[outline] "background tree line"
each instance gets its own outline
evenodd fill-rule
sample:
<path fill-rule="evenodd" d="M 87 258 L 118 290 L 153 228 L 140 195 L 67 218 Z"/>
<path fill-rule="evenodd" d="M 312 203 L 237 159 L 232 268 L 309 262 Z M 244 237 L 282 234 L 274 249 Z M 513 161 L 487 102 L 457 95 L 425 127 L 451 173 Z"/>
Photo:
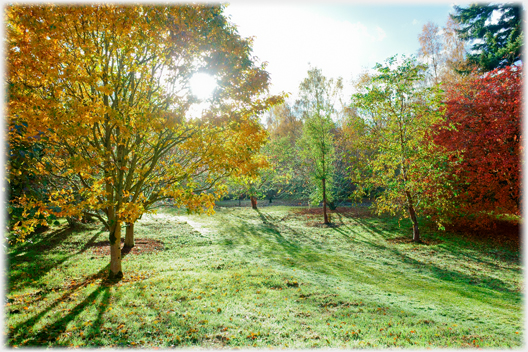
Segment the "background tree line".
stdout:
<path fill-rule="evenodd" d="M 298 100 L 273 107 L 267 115 L 266 126 L 270 140 L 261 152 L 270 163 L 273 174 L 266 173 L 265 182 L 254 182 L 253 197 L 280 197 L 288 199 L 309 200 L 311 204 L 323 206 L 324 222 L 329 223 L 325 205 L 333 207 L 340 203 L 368 198 L 373 201 L 377 211 L 405 216 L 411 219 L 415 240 L 419 241 L 418 217 L 427 217 L 442 227 L 455 222 L 474 227 L 493 226 L 498 219 L 518 219 L 520 215 L 520 164 L 522 139 L 520 128 L 523 35 L 520 22 L 521 8 L 518 4 L 473 4 L 466 8 L 457 7 L 443 28 L 429 21 L 418 38 L 420 46 L 416 57 L 393 57 L 360 75 L 353 82 L 356 93 L 351 98 L 342 96 L 343 80 L 326 78 L 319 68 L 310 68 L 298 91 Z"/>

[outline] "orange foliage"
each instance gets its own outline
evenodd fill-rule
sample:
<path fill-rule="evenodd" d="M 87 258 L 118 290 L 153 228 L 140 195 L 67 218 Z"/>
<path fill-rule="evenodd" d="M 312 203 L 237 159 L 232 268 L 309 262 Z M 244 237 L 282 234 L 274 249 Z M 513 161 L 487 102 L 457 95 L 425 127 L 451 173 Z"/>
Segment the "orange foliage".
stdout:
<path fill-rule="evenodd" d="M 35 209 L 61 216 L 80 216 L 87 213 L 100 219 L 110 231 L 110 243 L 119 242 L 117 228 L 122 222 L 132 223 L 151 208 L 156 201 L 169 198 L 192 211 L 212 211 L 214 200 L 223 194 L 223 189 L 215 186 L 219 180 L 233 173 L 252 173 L 262 163 L 254 157 L 268 136 L 259 123 L 258 115 L 283 99 L 279 96 L 266 96 L 269 76 L 262 65 L 257 65 L 251 55 L 251 40 L 241 38 L 222 14 L 223 6 L 196 5 L 180 6 L 130 6 L 108 5 L 72 6 L 17 6 L 7 7 L 9 118 L 9 141 L 11 145 L 38 141 L 44 145 L 43 157 L 31 166 L 37 173 L 48 175 L 55 189 L 45 201 L 27 197 L 18 198 L 18 204 L 26 209 Z M 208 108 L 200 115 L 192 115 L 190 108 L 199 101 L 189 91 L 189 80 L 195 72 L 208 72 L 218 80 L 218 86 Z M 15 229 L 22 237 L 36 225 L 29 219 Z M 24 133 L 13 133 L 22 127 Z"/>

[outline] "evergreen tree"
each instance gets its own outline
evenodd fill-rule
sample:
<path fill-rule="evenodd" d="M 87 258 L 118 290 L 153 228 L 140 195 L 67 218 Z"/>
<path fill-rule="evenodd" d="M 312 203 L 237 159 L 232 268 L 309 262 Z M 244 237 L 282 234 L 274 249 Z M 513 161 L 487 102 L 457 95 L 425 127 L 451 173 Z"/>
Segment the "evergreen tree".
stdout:
<path fill-rule="evenodd" d="M 468 61 L 477 65 L 484 71 L 490 71 L 496 68 L 502 68 L 522 59 L 523 41 L 523 35 L 521 19 L 522 8 L 520 4 L 505 3 L 501 4 L 472 4 L 466 8 L 454 6 L 456 13 L 450 16 L 463 27 L 458 31 L 461 38 L 466 41 L 472 42 L 472 52 L 468 54 Z"/>

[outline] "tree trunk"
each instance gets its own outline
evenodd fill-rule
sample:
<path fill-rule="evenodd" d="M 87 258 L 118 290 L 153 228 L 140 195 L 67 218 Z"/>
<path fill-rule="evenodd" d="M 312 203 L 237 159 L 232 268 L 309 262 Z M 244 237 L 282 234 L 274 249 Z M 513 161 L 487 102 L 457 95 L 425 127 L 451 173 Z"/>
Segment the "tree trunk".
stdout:
<path fill-rule="evenodd" d="M 418 243 L 421 242 L 418 224 L 417 218 L 412 199 L 409 192 L 406 192 L 408 203 L 408 208 L 411 220 L 413 224 L 413 241 Z"/>
<path fill-rule="evenodd" d="M 327 212 L 327 208 L 326 191 L 326 179 L 324 178 L 322 179 L 323 193 L 323 208 L 324 220 L 324 224 L 329 224 L 329 221 Z"/>
<path fill-rule="evenodd" d="M 110 242 L 110 249 L 111 255 L 109 277 L 111 279 L 121 279 L 123 276 L 121 264 L 122 263 L 121 250 L 121 224 L 119 221 L 115 221 L 115 223 L 110 229 L 110 234 L 109 238 Z"/>
<path fill-rule="evenodd" d="M 131 248 L 135 246 L 134 239 L 134 223 L 127 223 L 126 229 L 126 233 L 125 237 L 124 246 L 127 247 Z"/>
<path fill-rule="evenodd" d="M 257 199 L 253 196 L 250 197 L 252 208 L 256 210 L 257 208 Z"/>
<path fill-rule="evenodd" d="M 239 207 L 241 207 L 241 197 L 239 197 Z"/>

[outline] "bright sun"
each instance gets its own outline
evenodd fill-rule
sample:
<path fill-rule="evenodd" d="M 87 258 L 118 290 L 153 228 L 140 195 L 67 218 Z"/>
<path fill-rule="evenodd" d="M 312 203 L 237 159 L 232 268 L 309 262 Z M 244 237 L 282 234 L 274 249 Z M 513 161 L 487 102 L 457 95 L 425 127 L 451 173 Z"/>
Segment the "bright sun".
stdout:
<path fill-rule="evenodd" d="M 212 76 L 205 73 L 198 73 L 194 74 L 190 80 L 190 87 L 193 95 L 199 98 L 197 99 L 204 100 L 210 98 L 216 86 L 216 80 Z"/>

